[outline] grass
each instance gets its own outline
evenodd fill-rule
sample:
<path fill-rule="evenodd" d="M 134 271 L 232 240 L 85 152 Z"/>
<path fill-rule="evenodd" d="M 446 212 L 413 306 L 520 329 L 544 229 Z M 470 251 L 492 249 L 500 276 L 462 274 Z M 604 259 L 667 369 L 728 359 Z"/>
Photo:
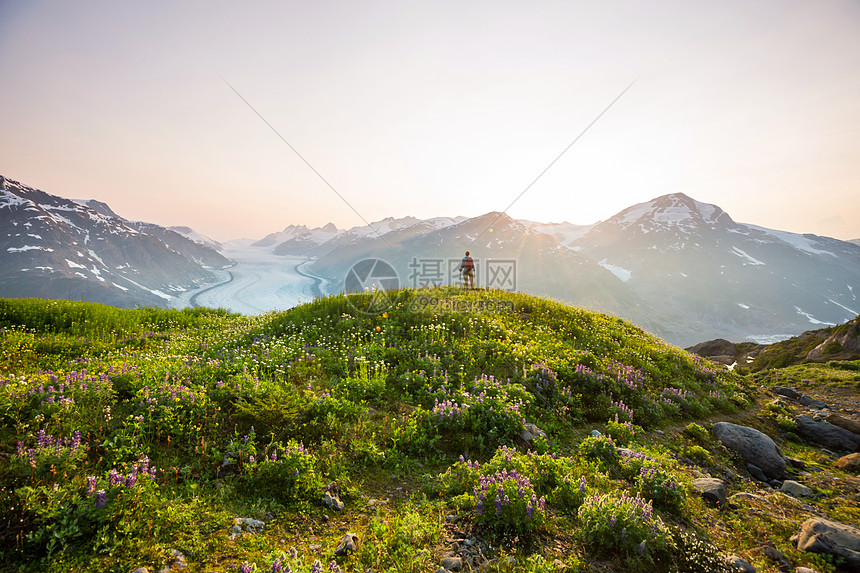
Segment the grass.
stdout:
<path fill-rule="evenodd" d="M 0 569 L 14 571 L 128 571 L 143 565 L 159 570 L 176 548 L 187 556 L 190 572 L 238 568 L 311 570 L 315 563 L 343 571 L 413 571 L 435 569 L 454 539 L 471 539 L 475 561 L 492 571 L 552 571 L 561 561 L 572 571 L 604 566 L 620 571 L 719 570 L 719 550 L 749 551 L 766 533 L 784 546 L 802 510 L 750 527 L 750 513 L 733 517 L 706 506 L 688 488 L 697 471 L 729 476 L 739 461 L 709 438 L 712 419 L 751 417 L 761 379 L 746 379 L 672 346 L 620 319 L 525 295 L 497 291 L 406 290 L 391 293 L 387 308 L 374 310 L 374 294 L 326 297 L 285 312 L 246 317 L 219 310 L 121 310 L 94 304 L 28 300 L 0 300 L 0 504 L 7 509 L 0 530 Z M 227 538 L 236 516 L 265 520 L 264 533 Z M 361 538 L 356 553 L 335 557 L 334 548 L 347 529 Z M 340 513 L 321 504 L 322 491 L 336 481 L 345 509 Z M 525 424 L 535 424 L 548 434 L 530 445 L 519 438 Z M 821 510 L 846 519 L 857 517 L 856 505 L 837 504 Z M 765 431 L 785 434 L 775 417 L 762 416 Z M 821 573 L 834 569 L 807 556 L 796 556 L 797 563 L 815 563 Z M 733 472 L 732 488 L 754 487 Z M 831 366 L 829 371 L 855 375 L 850 367 Z M 619 443 L 639 453 L 618 456 Z M 586 438 L 593 427 L 605 433 L 600 439 Z"/>

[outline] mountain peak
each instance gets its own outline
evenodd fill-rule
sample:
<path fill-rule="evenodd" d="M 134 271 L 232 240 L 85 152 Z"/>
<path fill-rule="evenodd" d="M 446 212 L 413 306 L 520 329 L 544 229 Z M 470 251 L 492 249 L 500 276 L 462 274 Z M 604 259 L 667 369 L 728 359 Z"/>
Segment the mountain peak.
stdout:
<path fill-rule="evenodd" d="M 634 205 L 622 211 L 602 224 L 626 229 L 637 226 L 645 233 L 652 231 L 677 227 L 689 229 L 701 226 L 713 227 L 730 225 L 734 223 L 730 217 L 718 206 L 697 201 L 685 194 L 680 192 L 661 196 L 644 203 Z"/>

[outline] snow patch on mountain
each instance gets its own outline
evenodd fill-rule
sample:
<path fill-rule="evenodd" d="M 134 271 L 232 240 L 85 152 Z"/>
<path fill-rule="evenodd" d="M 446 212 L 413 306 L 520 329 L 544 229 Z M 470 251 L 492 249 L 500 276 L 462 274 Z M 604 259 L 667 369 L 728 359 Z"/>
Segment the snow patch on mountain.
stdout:
<path fill-rule="evenodd" d="M 748 264 L 753 265 L 765 265 L 765 263 L 754 258 L 748 254 L 744 251 L 740 249 L 733 245 L 732 249 L 732 253 L 748 261 L 742 264 L 746 265 Z"/>
<path fill-rule="evenodd" d="M 758 231 L 800 250 L 816 255 L 823 254 L 838 258 L 838 256 L 832 252 L 814 247 L 817 243 L 815 235 L 805 235 L 783 231 L 774 230 L 748 224 L 744 224 L 745 227 Z"/>
<path fill-rule="evenodd" d="M 612 273 L 623 282 L 628 282 L 632 276 L 632 272 L 628 270 L 618 266 L 610 264 L 604 259 L 598 262 L 599 265 Z"/>
<path fill-rule="evenodd" d="M 806 318 L 810 323 L 814 324 L 818 324 L 826 326 L 835 326 L 835 323 L 821 321 L 815 318 L 810 314 L 802 310 L 800 307 L 794 306 L 796 313 Z"/>

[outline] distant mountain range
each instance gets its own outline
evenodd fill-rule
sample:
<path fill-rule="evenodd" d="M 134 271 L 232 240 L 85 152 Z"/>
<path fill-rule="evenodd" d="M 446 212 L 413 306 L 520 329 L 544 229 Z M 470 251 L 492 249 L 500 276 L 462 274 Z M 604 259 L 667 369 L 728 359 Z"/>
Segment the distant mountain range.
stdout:
<path fill-rule="evenodd" d="M 768 229 L 736 222 L 718 206 L 697 201 L 679 192 L 629 207 L 606 221 L 587 226 L 520 221 L 495 212 L 474 218 L 388 219 L 366 226 L 340 231 L 330 224 L 322 228 L 290 227 L 255 244 L 278 253 L 314 257 L 310 270 L 328 280 L 330 292 L 341 292 L 349 267 L 364 258 L 379 258 L 394 266 L 402 285 L 417 286 L 428 283 L 450 283 L 463 252 L 468 249 L 478 262 L 479 283 L 492 284 L 494 270 L 514 260 L 516 284 L 493 284 L 558 299 L 624 317 L 682 347 L 714 337 L 768 341 L 806 331 L 813 325 L 841 324 L 860 313 L 860 246 L 854 242 Z"/>
<path fill-rule="evenodd" d="M 195 242 L 179 232 L 153 224 L 126 220 L 112 211 L 108 205 L 94 200 L 71 200 L 49 194 L 16 181 L 0 177 L 0 297 L 34 297 L 101 302 L 119 307 L 164 306 L 178 293 L 197 288 L 215 279 L 209 269 L 226 267 L 231 263 L 210 245 Z"/>
<path fill-rule="evenodd" d="M 853 319 L 860 313 L 860 240 L 844 241 L 815 235 L 790 233 L 736 222 L 722 209 L 675 192 L 628 208 L 607 220 L 593 225 L 523 221 L 495 212 L 476 217 L 389 218 L 364 226 L 338 230 L 332 223 L 318 229 L 294 224 L 251 244 L 278 255 L 303 256 L 312 261 L 303 270 L 320 276 L 328 293 L 342 292 L 349 269 L 363 259 L 374 258 L 386 261 L 396 271 L 401 286 L 457 283 L 456 268 L 466 249 L 476 259 L 478 284 L 546 296 L 623 317 L 681 347 L 716 338 L 765 342 Z M 231 264 L 219 251 L 222 245 L 185 227 L 168 228 L 126 220 L 98 201 L 74 201 L 50 195 L 7 179 L 0 194 L 0 296 L 35 296 L 100 301 L 119 306 L 146 304 L 164 305 L 170 297 L 213 280 L 209 270 Z"/>

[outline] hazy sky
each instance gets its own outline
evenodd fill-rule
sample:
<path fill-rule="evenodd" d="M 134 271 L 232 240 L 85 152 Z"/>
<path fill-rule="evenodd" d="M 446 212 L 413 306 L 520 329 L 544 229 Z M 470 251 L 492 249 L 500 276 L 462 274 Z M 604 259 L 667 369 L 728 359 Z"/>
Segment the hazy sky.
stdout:
<path fill-rule="evenodd" d="M 846 239 L 860 237 L 860 2 L 853 0 L 693 1 L 535 1 L 149 2 L 0 0 L 0 174 L 66 197 L 102 199 L 123 217 L 170 225 L 188 225 L 216 239 L 257 238 L 291 224 L 354 226 L 363 223 L 223 82 L 230 82 L 367 220 L 405 216 L 476 215 L 505 208 L 633 79 L 638 81 L 509 212 L 514 218 L 587 224 L 609 217 L 631 204 L 676 191 L 722 207 L 736 220 L 794 232 L 811 232 Z"/>

